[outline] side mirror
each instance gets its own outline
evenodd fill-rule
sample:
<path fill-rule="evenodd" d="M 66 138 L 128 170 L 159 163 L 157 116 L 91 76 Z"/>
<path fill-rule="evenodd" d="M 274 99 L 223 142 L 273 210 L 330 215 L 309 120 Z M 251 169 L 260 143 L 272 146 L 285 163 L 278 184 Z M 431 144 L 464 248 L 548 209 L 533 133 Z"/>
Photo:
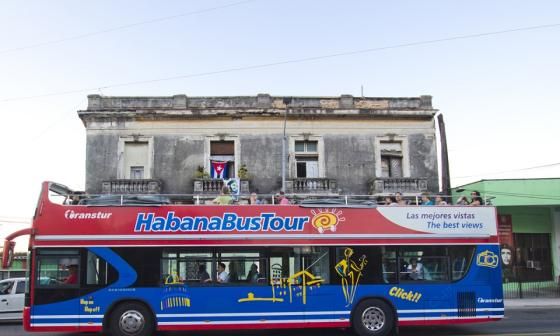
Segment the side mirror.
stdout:
<path fill-rule="evenodd" d="M 6 269 L 12 266 L 13 261 L 14 257 L 14 249 L 16 244 L 14 241 L 6 240 L 5 239 L 4 244 L 2 260 L 2 269 Z"/>

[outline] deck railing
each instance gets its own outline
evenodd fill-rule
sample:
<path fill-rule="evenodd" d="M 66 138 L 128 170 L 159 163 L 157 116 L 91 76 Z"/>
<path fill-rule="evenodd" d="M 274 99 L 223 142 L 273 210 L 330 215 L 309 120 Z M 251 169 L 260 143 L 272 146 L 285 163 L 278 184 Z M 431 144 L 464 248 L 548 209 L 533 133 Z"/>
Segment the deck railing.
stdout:
<path fill-rule="evenodd" d="M 427 178 L 376 178 L 370 181 L 370 193 L 373 194 L 392 193 L 396 192 L 411 193 L 418 193 L 428 191 Z"/>

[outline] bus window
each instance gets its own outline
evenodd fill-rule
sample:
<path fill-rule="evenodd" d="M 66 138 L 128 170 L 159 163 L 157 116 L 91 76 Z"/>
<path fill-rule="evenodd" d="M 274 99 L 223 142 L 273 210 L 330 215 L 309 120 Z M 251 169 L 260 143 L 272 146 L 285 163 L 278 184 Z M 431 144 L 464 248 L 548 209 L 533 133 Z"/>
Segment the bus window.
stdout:
<path fill-rule="evenodd" d="M 191 284 L 203 283 L 210 278 L 209 274 L 212 269 L 212 252 L 208 251 L 163 251 L 161 263 L 161 280 L 164 284 L 189 282 Z M 207 273 L 208 277 L 202 276 Z"/>
<path fill-rule="evenodd" d="M 330 280 L 329 255 L 329 248 L 325 247 L 308 247 L 282 248 L 272 248 L 269 262 L 270 266 L 269 270 L 272 284 L 291 283 L 300 283 L 304 281 L 319 281 L 323 284 L 328 284 Z"/>
<path fill-rule="evenodd" d="M 104 260 L 100 258 L 92 252 L 88 251 L 87 257 L 86 276 L 86 285 L 91 286 L 104 286 L 116 281 L 117 275 L 115 269 L 109 264 Z"/>
<path fill-rule="evenodd" d="M 38 252 L 37 266 L 38 264 L 37 281 L 38 287 L 51 287 L 55 286 L 76 287 L 79 285 L 80 275 L 80 268 L 79 255 L 77 250 L 42 250 Z"/>
<path fill-rule="evenodd" d="M 452 274 L 452 280 L 454 281 L 462 279 L 466 274 L 468 270 L 472 260 L 475 250 L 474 246 L 449 246 L 449 255 L 451 260 Z"/>
<path fill-rule="evenodd" d="M 229 251 L 221 252 L 218 259 L 225 264 L 228 275 L 228 283 L 245 284 L 267 284 L 266 269 L 267 269 L 266 260 L 263 253 L 256 251 L 239 250 L 237 251 Z"/>
<path fill-rule="evenodd" d="M 374 246 L 348 246 L 346 247 L 340 247 L 336 249 L 336 260 L 337 264 L 335 270 L 339 277 L 353 277 L 355 281 L 365 284 L 395 283 L 397 275 L 396 256 L 396 247 Z"/>
<path fill-rule="evenodd" d="M 301 266 L 301 270 L 307 271 L 311 277 L 318 278 L 322 279 L 324 284 L 328 284 L 330 281 L 329 254 L 329 249 L 326 247 L 317 247 L 309 247 L 295 248 L 296 256 L 300 253 L 302 262 Z"/>
<path fill-rule="evenodd" d="M 400 268 L 400 281 L 449 281 L 449 259 L 446 247 L 420 246 L 409 246 L 401 248 L 399 260 Z"/>

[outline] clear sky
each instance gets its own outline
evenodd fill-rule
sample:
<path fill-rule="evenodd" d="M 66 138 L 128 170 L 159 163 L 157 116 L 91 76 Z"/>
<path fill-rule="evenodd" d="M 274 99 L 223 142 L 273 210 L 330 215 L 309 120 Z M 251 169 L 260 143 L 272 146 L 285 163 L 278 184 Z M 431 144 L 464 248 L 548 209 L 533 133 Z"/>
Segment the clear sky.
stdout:
<path fill-rule="evenodd" d="M 485 178 L 560 177 L 560 165 L 519 171 L 523 168 L 560 163 L 558 127 L 560 119 L 558 99 L 560 71 L 560 26 L 390 49 L 288 64 L 142 84 L 111 87 L 116 84 L 194 74 L 370 49 L 541 25 L 560 24 L 560 1 L 382 1 L 284 0 L 132 1 L 0 0 L 0 149 L 1 154 L 0 235 L 17 227 L 1 221 L 31 217 L 42 180 L 56 180 L 78 190 L 85 186 L 85 130 L 75 111 L 86 108 L 87 94 L 122 95 L 254 95 L 258 94 L 316 96 L 360 95 L 362 85 L 366 96 L 407 96 L 432 95 L 434 107 L 443 113 L 447 126 L 452 182 L 454 186 Z M 80 92 L 37 97 L 70 91 Z"/>

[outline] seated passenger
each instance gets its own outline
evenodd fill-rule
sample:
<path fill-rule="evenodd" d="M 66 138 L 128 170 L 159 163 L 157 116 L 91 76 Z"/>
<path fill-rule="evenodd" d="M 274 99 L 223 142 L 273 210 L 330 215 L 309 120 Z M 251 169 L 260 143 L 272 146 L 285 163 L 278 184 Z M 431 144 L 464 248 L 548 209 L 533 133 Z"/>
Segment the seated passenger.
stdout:
<path fill-rule="evenodd" d="M 67 268 L 70 274 L 69 275 L 64 282 L 64 284 L 77 284 L 78 282 L 78 265 L 74 264 L 70 264 L 72 265 L 68 265 Z"/>
<path fill-rule="evenodd" d="M 229 274 L 225 271 L 226 267 L 224 263 L 223 262 L 219 262 L 217 268 L 218 272 L 217 277 L 217 282 L 220 283 L 225 283 L 229 282 Z"/>
<path fill-rule="evenodd" d="M 209 274 L 206 270 L 206 265 L 204 264 L 200 264 L 199 267 L 197 275 L 197 277 L 201 283 L 210 282 L 211 282 L 211 279 Z"/>
<path fill-rule="evenodd" d="M 407 268 L 407 270 L 409 273 L 409 278 L 413 280 L 424 280 L 424 270 L 422 264 L 418 262 L 416 258 L 411 258 L 410 263 Z"/>
<path fill-rule="evenodd" d="M 231 261 L 229 265 L 229 277 L 228 282 L 237 282 L 239 279 L 237 268 L 237 264 L 235 261 Z"/>
<path fill-rule="evenodd" d="M 259 278 L 261 278 L 261 276 L 258 271 L 258 267 L 256 264 L 252 264 L 250 270 L 247 275 L 247 282 L 253 283 L 257 283 Z"/>

